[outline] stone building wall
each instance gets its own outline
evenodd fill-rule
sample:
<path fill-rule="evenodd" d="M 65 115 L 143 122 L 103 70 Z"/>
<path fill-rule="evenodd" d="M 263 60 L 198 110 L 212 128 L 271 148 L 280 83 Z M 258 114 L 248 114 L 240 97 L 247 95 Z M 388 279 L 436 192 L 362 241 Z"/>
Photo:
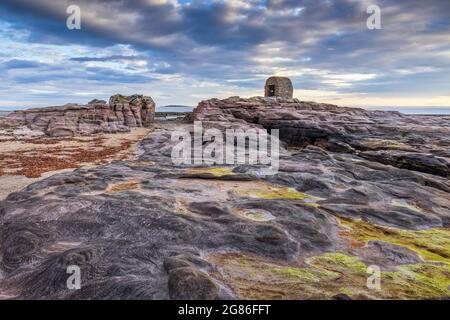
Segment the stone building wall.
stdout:
<path fill-rule="evenodd" d="M 292 99 L 293 97 L 293 87 L 292 83 L 290 79 L 286 77 L 271 77 L 266 81 L 265 90 L 265 97 L 280 97 Z"/>

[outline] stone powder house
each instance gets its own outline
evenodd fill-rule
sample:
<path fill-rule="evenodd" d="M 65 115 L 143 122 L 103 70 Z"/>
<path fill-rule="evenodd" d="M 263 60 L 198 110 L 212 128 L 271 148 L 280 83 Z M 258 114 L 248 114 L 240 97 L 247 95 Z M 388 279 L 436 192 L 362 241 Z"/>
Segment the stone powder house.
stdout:
<path fill-rule="evenodd" d="M 293 97 L 293 87 L 292 83 L 290 79 L 286 77 L 271 77 L 266 81 L 265 90 L 265 97 L 280 97 L 292 99 Z"/>

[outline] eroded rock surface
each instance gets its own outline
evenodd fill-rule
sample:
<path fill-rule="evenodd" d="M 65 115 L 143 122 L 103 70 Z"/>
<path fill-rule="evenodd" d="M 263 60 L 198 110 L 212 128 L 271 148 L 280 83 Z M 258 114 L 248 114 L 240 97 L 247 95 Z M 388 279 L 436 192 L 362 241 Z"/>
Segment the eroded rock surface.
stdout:
<path fill-rule="evenodd" d="M 310 102 L 302 102 L 295 99 L 257 97 L 248 99 L 236 97 L 223 100 L 214 99 L 202 102 L 194 112 L 193 121 L 204 121 L 212 126 L 229 127 L 239 127 L 251 125 L 271 129 L 279 129 L 281 139 L 290 145 L 302 146 L 315 145 L 330 151 L 350 153 L 369 160 L 411 170 L 429 173 L 445 177 L 450 177 L 450 116 L 419 116 L 405 115 L 398 112 L 372 111 L 361 109 L 340 107 L 333 105 Z"/>
<path fill-rule="evenodd" d="M 431 156 L 441 163 L 448 164 L 448 118 L 410 117 L 395 113 L 382 113 L 299 102 L 294 100 L 232 98 L 224 101 L 214 100 L 202 102 L 194 115 L 195 120 L 202 120 L 205 127 L 252 127 L 281 128 L 284 142 L 279 173 L 262 177 L 259 166 L 202 167 L 172 165 L 172 132 L 177 129 L 193 130 L 190 124 L 162 124 L 141 143 L 142 153 L 137 160 L 120 162 L 53 176 L 12 194 L 0 204 L 0 297 L 12 299 L 41 298 L 84 299 L 354 299 L 407 299 L 444 298 L 450 296 L 450 183 L 444 166 L 432 172 L 430 163 L 409 168 L 391 161 L 380 161 L 363 153 L 369 150 L 392 153 L 399 148 L 406 152 Z M 71 265 L 81 266 L 82 290 L 68 290 L 66 268 Z M 382 285 L 380 290 L 367 288 L 367 268 L 372 264 L 381 268 Z"/>
<path fill-rule="evenodd" d="M 109 104 L 101 100 L 93 100 L 87 105 L 68 104 L 63 106 L 43 108 L 31 109 L 13 112 L 6 117 L 0 120 L 0 128 L 11 128 L 25 126 L 30 129 L 42 132 L 51 137 L 69 137 L 79 135 L 88 135 L 98 133 L 106 133 L 129 132 L 130 128 L 139 127 L 149 127 L 153 121 L 155 110 L 155 104 L 151 98 L 139 95 L 135 95 L 127 97 L 120 95 L 116 95 L 110 98 Z"/>

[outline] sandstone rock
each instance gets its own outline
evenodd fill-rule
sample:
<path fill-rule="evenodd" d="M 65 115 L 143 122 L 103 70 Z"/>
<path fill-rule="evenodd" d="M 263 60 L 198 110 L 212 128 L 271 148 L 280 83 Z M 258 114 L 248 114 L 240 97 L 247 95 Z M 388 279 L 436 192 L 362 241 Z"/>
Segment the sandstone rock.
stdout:
<path fill-rule="evenodd" d="M 189 267 L 185 267 L 183 268 L 178 268 L 170 272 L 169 277 L 169 284 L 168 282 L 170 296 L 172 299 L 179 300 L 212 300 L 219 299 L 220 289 L 217 284 L 204 273 Z"/>
<path fill-rule="evenodd" d="M 362 258 L 369 265 L 371 265 L 382 262 L 386 269 L 393 269 L 394 266 L 412 264 L 419 263 L 422 261 L 419 257 L 415 252 L 404 247 L 380 241 L 373 241 L 369 243 Z"/>
<path fill-rule="evenodd" d="M 352 153 L 365 158 L 401 168 L 439 175 L 445 177 L 450 176 L 450 125 L 450 116 L 417 116 L 405 115 L 398 112 L 369 111 L 364 109 L 340 107 L 334 105 L 311 102 L 303 102 L 298 100 L 279 97 L 264 98 L 260 97 L 245 99 L 237 97 L 232 97 L 224 100 L 213 99 L 206 101 L 202 101 L 194 111 L 192 117 L 192 121 L 202 121 L 205 127 L 230 128 L 244 128 L 257 127 L 269 129 L 280 129 L 280 139 L 292 146 L 305 147 L 309 145 L 316 145 L 331 151 Z M 377 150 L 373 151 L 374 145 Z"/>
<path fill-rule="evenodd" d="M 446 277 L 449 263 L 450 185 L 443 166 L 448 159 L 449 117 L 416 117 L 393 113 L 375 112 L 279 98 L 242 99 L 234 97 L 224 100 L 202 101 L 192 116 L 193 120 L 202 120 L 204 127 L 231 128 L 280 128 L 287 148 L 282 153 L 279 172 L 272 176 L 262 176 L 254 165 L 237 165 L 220 168 L 194 168 L 190 165 L 174 165 L 171 158 L 173 129 L 192 131 L 191 124 L 160 124 L 140 145 L 142 151 L 137 160 L 123 161 L 51 176 L 7 197 L 0 205 L 0 294 L 15 299 L 214 299 L 228 298 L 257 299 L 271 298 L 278 299 L 430 299 L 448 297 Z M 71 263 L 79 263 L 83 270 L 82 289 L 75 292 L 65 289 L 65 267 Z M 393 275 L 382 280 L 382 290 L 368 290 L 367 285 L 367 266 L 374 264 Z M 127 116 L 123 110 L 132 111 L 132 102 L 113 99 L 115 114 L 106 117 L 123 124 Z M 406 155 L 413 166 L 400 165 L 399 157 Z M 111 192 L 111 185 L 134 185 Z M 439 162 L 438 171 L 428 172 L 435 164 Z M 384 151 L 390 156 L 376 157 Z"/>
<path fill-rule="evenodd" d="M 87 105 L 68 104 L 63 106 L 23 110 L 14 112 L 8 115 L 4 120 L 0 120 L 0 127 L 9 127 L 26 126 L 33 130 L 41 131 L 52 137 L 69 137 L 77 135 L 88 135 L 98 133 L 108 133 L 127 132 L 134 127 L 147 127 L 151 125 L 154 119 L 155 107 L 153 100 L 149 97 L 140 96 L 136 95 L 128 97 L 118 95 L 111 97 L 109 106 L 105 101 L 94 99 Z"/>
<path fill-rule="evenodd" d="M 104 100 L 95 99 L 91 100 L 88 104 L 104 104 L 108 103 Z"/>
<path fill-rule="evenodd" d="M 124 122 L 124 124 L 130 127 L 147 127 L 154 121 L 155 105 L 154 101 L 150 97 L 146 97 L 141 95 L 135 95 L 127 97 L 120 95 L 116 95 L 111 97 L 109 103 L 110 107 L 116 114 L 119 119 Z"/>

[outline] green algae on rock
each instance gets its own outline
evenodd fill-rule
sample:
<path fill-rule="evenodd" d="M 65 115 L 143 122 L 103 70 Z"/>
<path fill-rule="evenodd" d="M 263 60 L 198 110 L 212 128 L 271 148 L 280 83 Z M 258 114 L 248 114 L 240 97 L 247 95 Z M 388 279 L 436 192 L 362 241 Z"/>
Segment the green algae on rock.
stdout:
<path fill-rule="evenodd" d="M 308 205 L 315 207 L 319 206 L 317 202 L 324 199 L 308 195 L 304 193 L 299 192 L 294 188 L 283 187 L 279 186 L 269 185 L 265 188 L 261 188 L 249 191 L 247 195 L 253 198 L 260 198 L 270 200 L 280 199 L 293 200 L 298 200 Z"/>
<path fill-rule="evenodd" d="M 254 255 L 242 253 L 216 254 L 209 257 L 210 261 L 219 267 L 220 273 L 214 274 L 218 279 L 222 279 L 236 294 L 239 298 L 248 299 L 330 299 L 337 294 L 344 294 L 357 299 L 432 299 L 450 297 L 450 231 L 446 229 L 434 229 L 413 231 L 374 225 L 364 221 L 337 219 L 343 229 L 339 234 L 344 239 L 363 242 L 363 246 L 356 246 L 349 252 L 329 252 L 307 258 L 301 263 L 295 263 L 288 264 L 282 261 L 277 261 Z M 370 289 L 367 284 L 370 265 L 364 262 L 357 256 L 358 250 L 363 250 L 364 243 L 374 240 L 398 245 L 415 251 L 425 262 L 396 266 L 393 271 L 386 271 L 380 266 L 381 290 Z"/>
<path fill-rule="evenodd" d="M 222 177 L 226 176 L 235 175 L 235 174 L 232 167 L 204 167 L 200 168 L 195 168 L 187 169 L 186 172 L 191 175 L 209 175 L 215 177 Z"/>
<path fill-rule="evenodd" d="M 375 299 L 430 299 L 446 297 L 450 296 L 448 288 L 450 284 L 450 269 L 448 265 L 441 265 L 419 264 L 402 266 L 393 272 L 381 272 L 381 290 L 371 289 L 367 286 L 368 272 L 368 265 L 360 261 L 358 257 L 339 252 L 334 252 L 312 257 L 306 260 L 306 266 L 302 267 L 289 265 L 248 254 L 222 254 L 209 256 L 209 260 L 220 267 L 221 273 L 214 276 L 225 281 L 237 295 L 240 299 L 330 299 L 337 294 L 344 293 L 354 298 Z"/>
<path fill-rule="evenodd" d="M 318 268 L 323 268 L 327 270 L 341 273 L 349 281 L 343 281 L 340 291 L 359 293 L 374 299 L 430 299 L 450 296 L 450 292 L 448 288 L 450 285 L 450 265 L 415 264 L 402 266 L 398 267 L 398 270 L 393 272 L 381 272 L 381 286 L 380 290 L 372 290 L 367 287 L 368 267 L 356 257 L 338 253 L 330 253 L 310 259 L 310 264 Z"/>
<path fill-rule="evenodd" d="M 214 254 L 209 256 L 208 260 L 216 265 L 220 267 L 220 273 L 213 275 L 219 279 L 223 279 L 239 298 L 244 299 L 298 299 L 319 298 L 321 295 L 316 286 L 324 281 L 328 281 L 332 282 L 340 277 L 340 274 L 325 270 L 304 268 L 285 264 L 281 262 L 265 259 L 254 255 L 241 253 L 225 253 L 223 254 Z"/>
<path fill-rule="evenodd" d="M 367 222 L 362 221 L 338 219 L 344 228 L 348 228 L 348 232 L 343 231 L 340 233 L 347 237 L 361 241 L 366 242 L 374 240 L 378 240 L 402 246 L 414 251 L 424 260 L 428 262 L 439 262 L 450 263 L 450 229 L 438 228 L 414 231 L 395 228 L 391 228 L 378 225 L 373 225 Z"/>

